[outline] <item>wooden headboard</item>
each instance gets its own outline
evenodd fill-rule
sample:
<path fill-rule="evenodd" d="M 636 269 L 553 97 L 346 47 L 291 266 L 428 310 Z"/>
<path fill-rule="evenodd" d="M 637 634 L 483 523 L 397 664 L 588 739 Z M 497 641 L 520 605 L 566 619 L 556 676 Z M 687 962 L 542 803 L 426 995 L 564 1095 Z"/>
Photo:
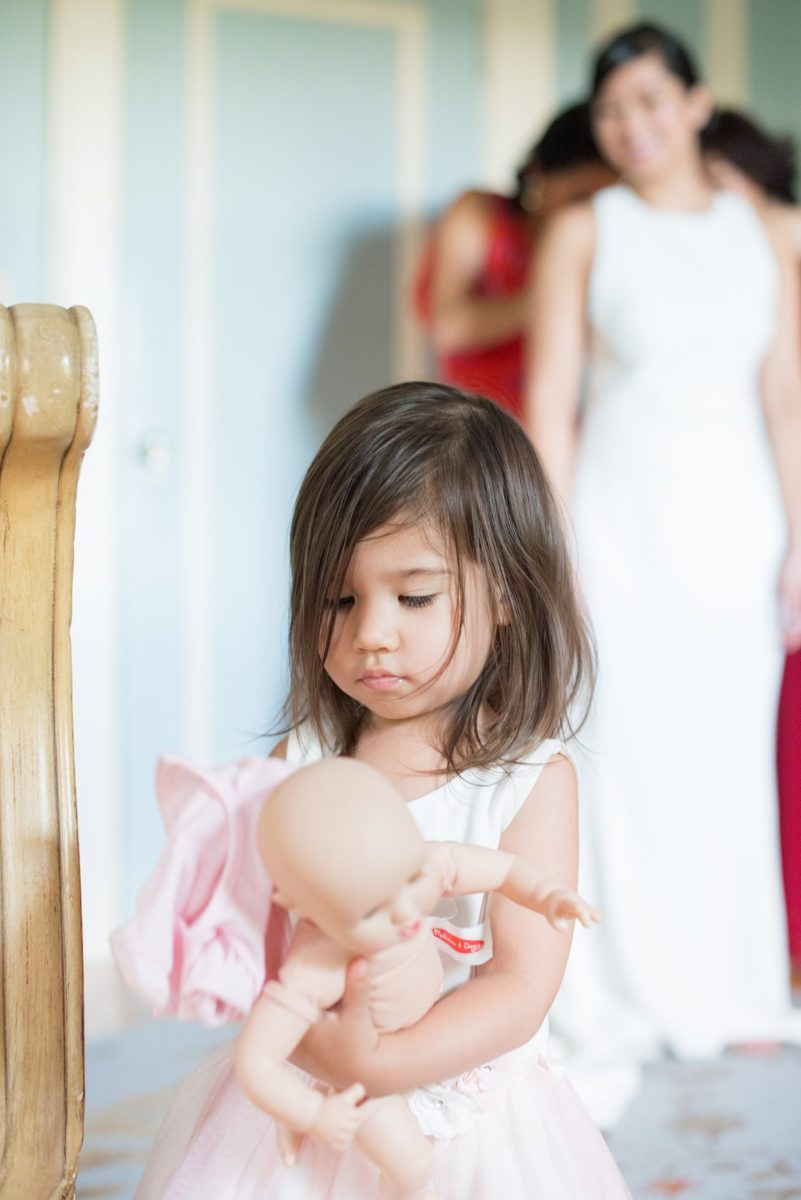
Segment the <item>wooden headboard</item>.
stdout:
<path fill-rule="evenodd" d="M 82 938 L 73 751 L 70 635 L 76 488 L 82 457 L 91 439 L 97 412 L 97 351 L 94 325 L 88 310 L 35 304 L 0 309 L 0 1200 L 50 1200 L 73 1197 L 83 1126 L 84 1095 Z"/>

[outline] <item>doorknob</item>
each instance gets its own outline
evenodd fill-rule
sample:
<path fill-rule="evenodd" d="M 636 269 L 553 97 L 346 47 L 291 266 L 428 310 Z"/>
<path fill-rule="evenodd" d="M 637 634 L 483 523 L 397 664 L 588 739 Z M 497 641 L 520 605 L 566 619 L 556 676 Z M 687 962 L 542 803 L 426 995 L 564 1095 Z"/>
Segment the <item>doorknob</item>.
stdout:
<path fill-rule="evenodd" d="M 155 430 L 145 435 L 141 442 L 139 450 L 139 457 L 146 474 L 153 476 L 164 476 L 170 468 L 172 461 L 172 442 L 167 432 Z"/>

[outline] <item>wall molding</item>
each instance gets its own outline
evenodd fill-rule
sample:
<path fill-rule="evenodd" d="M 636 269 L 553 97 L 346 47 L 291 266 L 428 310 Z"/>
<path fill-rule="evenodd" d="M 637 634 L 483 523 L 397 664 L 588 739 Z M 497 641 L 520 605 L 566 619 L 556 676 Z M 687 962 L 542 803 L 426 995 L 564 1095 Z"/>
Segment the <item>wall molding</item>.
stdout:
<path fill-rule="evenodd" d="M 557 103 L 556 20 L 555 0 L 494 0 L 486 6 L 485 38 L 485 67 L 483 85 L 483 156 L 484 176 L 489 186 L 505 192 L 510 188 L 515 168 L 531 145 L 533 139 L 553 115 Z"/>
<path fill-rule="evenodd" d="M 412 379 L 424 372 L 425 347 L 406 300 L 422 241 L 424 198 L 429 28 L 428 15 L 420 4 L 385 3 L 378 0 L 190 0 L 188 15 L 188 162 L 186 190 L 185 292 L 183 338 L 184 382 L 182 433 L 185 480 L 182 505 L 182 541 L 186 556 L 183 596 L 184 684 L 183 743 L 191 756 L 207 760 L 212 742 L 212 699 L 213 695 L 211 585 L 214 567 L 209 535 L 214 484 L 210 443 L 213 409 L 211 382 L 215 376 L 211 319 L 211 235 L 213 224 L 211 174 L 215 151 L 213 136 L 215 16 L 223 11 L 388 29 L 397 36 L 396 114 L 397 130 L 396 182 L 399 216 L 396 249 L 398 299 L 393 340 L 395 377 Z"/>
<path fill-rule="evenodd" d="M 591 0 L 589 37 L 591 45 L 595 48 L 608 37 L 628 25 L 635 23 L 639 17 L 638 5 L 636 0 Z"/>
<path fill-rule="evenodd" d="M 120 918 L 120 824 L 121 818 L 119 584 L 117 463 L 120 396 L 120 296 L 122 185 L 124 135 L 125 15 L 123 0 L 50 0 L 48 68 L 48 178 L 44 300 L 67 307 L 80 303 L 90 309 L 97 325 L 100 368 L 100 410 L 96 437 L 86 456 L 78 490 L 72 634 L 76 777 L 84 895 L 83 922 L 86 959 L 108 959 L 108 934 Z M 91 136 L 76 136 L 76 130 L 91 131 Z"/>
<path fill-rule="evenodd" d="M 704 6 L 705 78 L 716 103 L 726 106 L 747 107 L 750 99 L 750 87 L 748 57 L 748 37 L 749 23 L 748 0 L 707 0 Z"/>

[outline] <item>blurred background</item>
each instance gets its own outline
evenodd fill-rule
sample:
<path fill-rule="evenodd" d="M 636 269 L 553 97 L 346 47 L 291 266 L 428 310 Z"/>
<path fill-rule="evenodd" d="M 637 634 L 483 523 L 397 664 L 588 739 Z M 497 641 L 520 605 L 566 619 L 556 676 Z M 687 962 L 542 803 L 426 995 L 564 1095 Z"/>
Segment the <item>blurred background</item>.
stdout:
<path fill-rule="evenodd" d="M 128 912 L 162 841 L 152 787 L 154 760 L 165 749 L 208 761 L 266 752 L 284 693 L 287 523 L 296 487 L 320 439 L 347 405 L 373 388 L 430 372 L 423 341 L 409 313 L 408 290 L 428 221 L 468 185 L 509 189 L 517 161 L 558 106 L 582 97 L 591 46 L 603 35 L 641 16 L 662 21 L 694 46 L 716 101 L 746 107 L 772 130 L 801 137 L 797 68 L 801 51 L 801 0 L 0 0 L 0 302 L 85 303 L 98 321 L 101 357 L 101 421 L 80 488 L 74 624 L 76 739 L 87 961 L 106 962 L 108 933 Z"/>

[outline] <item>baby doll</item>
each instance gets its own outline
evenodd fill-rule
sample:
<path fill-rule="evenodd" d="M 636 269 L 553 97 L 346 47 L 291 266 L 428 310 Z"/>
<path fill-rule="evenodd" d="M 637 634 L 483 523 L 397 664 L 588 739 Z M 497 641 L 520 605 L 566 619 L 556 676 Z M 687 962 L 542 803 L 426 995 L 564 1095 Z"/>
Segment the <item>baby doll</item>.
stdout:
<path fill-rule="evenodd" d="M 278 979 L 267 983 L 244 1028 L 237 1054 L 237 1073 L 242 1087 L 254 1103 L 297 1134 L 308 1133 L 340 1151 L 354 1141 L 382 1172 L 382 1184 L 404 1200 L 432 1200 L 433 1154 L 401 1095 L 367 1099 L 359 1082 L 341 1092 L 323 1092 L 311 1086 L 285 1062 L 323 1011 L 343 998 L 347 965 L 356 956 L 368 961 L 371 1017 L 378 1031 L 395 1030 L 416 1023 L 438 998 L 444 978 L 436 943 L 424 919 L 442 897 L 494 891 L 545 916 L 557 930 L 566 930 L 572 918 L 588 926 L 601 915 L 573 891 L 564 889 L 526 860 L 502 851 L 457 843 L 425 843 L 399 794 L 385 777 L 365 764 L 341 758 L 317 763 L 299 770 L 277 786 L 264 803 L 257 830 L 259 851 L 275 889 L 274 899 L 300 919 Z"/>

